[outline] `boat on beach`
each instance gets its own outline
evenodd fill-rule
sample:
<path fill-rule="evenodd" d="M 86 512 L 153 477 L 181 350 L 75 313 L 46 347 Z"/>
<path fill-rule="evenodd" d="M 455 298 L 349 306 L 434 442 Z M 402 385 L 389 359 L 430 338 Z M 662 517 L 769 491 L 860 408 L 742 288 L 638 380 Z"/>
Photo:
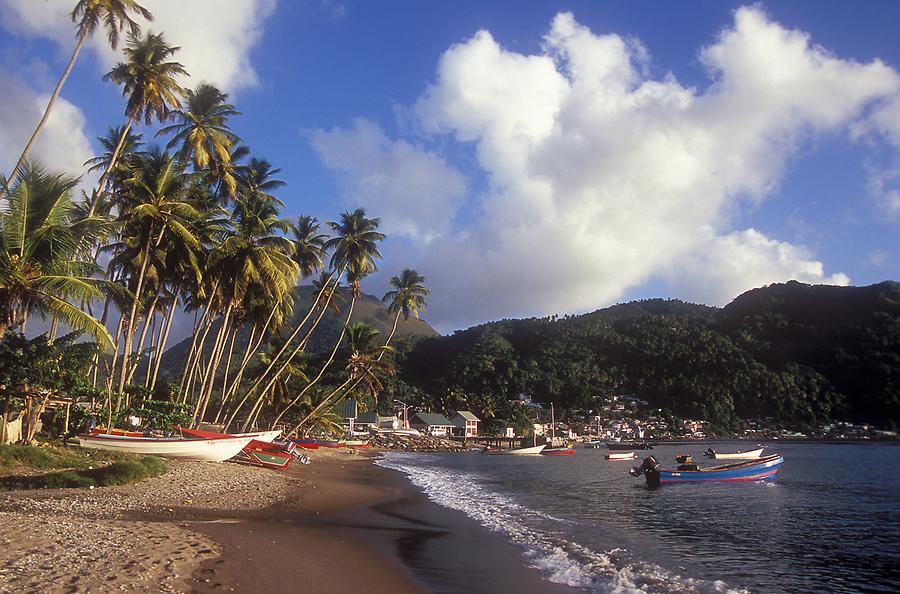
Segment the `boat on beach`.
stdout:
<path fill-rule="evenodd" d="M 255 438 L 251 436 L 235 437 L 228 436 L 190 439 L 177 437 L 151 437 L 99 433 L 95 434 L 80 434 L 78 438 L 81 447 L 89 449 L 98 449 L 192 460 L 221 462 L 235 456 Z"/>
<path fill-rule="evenodd" d="M 761 457 L 765 446 L 760 445 L 758 448 L 751 450 L 741 451 L 730 453 L 726 453 L 716 452 L 713 448 L 709 448 L 703 455 L 712 459 L 756 459 Z"/>
<path fill-rule="evenodd" d="M 632 460 L 636 459 L 636 453 L 633 451 L 629 452 L 617 452 L 611 453 L 604 455 L 604 459 L 612 461 L 625 460 Z"/>
<path fill-rule="evenodd" d="M 735 482 L 764 480 L 774 477 L 784 460 L 780 454 L 774 454 L 754 460 L 705 468 L 701 468 L 694 464 L 680 465 L 676 470 L 662 470 L 658 461 L 652 455 L 645 458 L 640 467 L 633 467 L 629 473 L 633 476 L 645 476 L 648 487 L 657 487 L 663 484 L 704 482 Z"/>

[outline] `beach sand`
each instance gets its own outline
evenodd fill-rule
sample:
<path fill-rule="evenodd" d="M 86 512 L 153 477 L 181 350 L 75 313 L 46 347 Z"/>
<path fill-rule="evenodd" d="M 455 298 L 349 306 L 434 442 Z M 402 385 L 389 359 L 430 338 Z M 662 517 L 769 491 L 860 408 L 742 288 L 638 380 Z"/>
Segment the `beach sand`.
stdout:
<path fill-rule="evenodd" d="M 302 592 L 312 594 L 343 593 L 364 590 L 367 594 L 419 592 L 563 593 L 575 590 L 546 582 L 537 571 L 525 567 L 521 551 L 460 513 L 435 505 L 398 473 L 373 465 L 372 457 L 343 450 L 316 450 L 311 465 L 297 465 L 287 472 L 238 465 L 172 461 L 169 474 L 134 485 L 99 489 L 9 493 L 0 496 L 0 592 Z"/>

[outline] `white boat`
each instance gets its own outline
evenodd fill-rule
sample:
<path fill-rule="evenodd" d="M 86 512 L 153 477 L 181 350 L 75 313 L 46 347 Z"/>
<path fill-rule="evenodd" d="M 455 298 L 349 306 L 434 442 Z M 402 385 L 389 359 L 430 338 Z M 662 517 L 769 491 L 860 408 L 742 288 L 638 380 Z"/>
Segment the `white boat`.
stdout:
<path fill-rule="evenodd" d="M 723 453 L 717 452 L 710 447 L 704 454 L 706 457 L 714 459 L 752 459 L 761 458 L 764 447 L 761 446 L 756 449 L 747 451 L 740 451 L 732 453 Z"/>
<path fill-rule="evenodd" d="M 88 435 L 83 434 L 78 436 L 81 447 L 92 449 L 98 449 L 194 460 L 221 462 L 235 456 L 256 437 L 252 436 L 200 439 L 141 437 L 101 434 Z"/>
<path fill-rule="evenodd" d="M 612 452 L 604 456 L 606 460 L 614 461 L 621 460 L 632 460 L 636 459 L 636 454 L 632 451 L 628 452 Z"/>
<path fill-rule="evenodd" d="M 543 445 L 515 449 L 503 451 L 502 453 L 508 455 L 525 455 L 540 454 L 545 448 L 547 444 L 541 444 Z"/>

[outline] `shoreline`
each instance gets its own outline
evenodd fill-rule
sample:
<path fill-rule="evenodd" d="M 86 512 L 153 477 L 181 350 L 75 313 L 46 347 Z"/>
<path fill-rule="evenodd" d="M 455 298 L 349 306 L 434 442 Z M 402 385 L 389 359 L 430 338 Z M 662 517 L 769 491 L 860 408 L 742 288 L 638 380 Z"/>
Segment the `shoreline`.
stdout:
<path fill-rule="evenodd" d="M 375 464 L 375 453 L 317 452 L 312 463 L 284 472 L 235 464 L 172 462 L 168 474 L 124 487 L 0 493 L 0 592 L 104 592 L 113 590 L 143 592 L 284 592 L 341 593 L 364 588 L 368 594 L 441 592 L 565 594 L 582 591 L 547 581 L 539 571 L 528 567 L 522 550 L 461 512 L 435 504 L 402 473 Z"/>

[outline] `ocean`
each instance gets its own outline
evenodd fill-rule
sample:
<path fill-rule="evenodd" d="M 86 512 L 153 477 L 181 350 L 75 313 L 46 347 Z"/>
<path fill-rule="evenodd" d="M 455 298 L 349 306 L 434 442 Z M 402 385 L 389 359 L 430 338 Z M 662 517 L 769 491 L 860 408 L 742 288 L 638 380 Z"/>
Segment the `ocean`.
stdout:
<path fill-rule="evenodd" d="M 599 593 L 789 593 L 900 592 L 900 445 L 884 443 L 783 443 L 772 441 L 764 453 L 781 453 L 786 460 L 774 480 L 761 482 L 670 485 L 648 491 L 644 479 L 629 476 L 628 471 L 650 452 L 668 469 L 675 466 L 675 453 L 693 453 L 697 462 L 710 444 L 661 445 L 632 461 L 604 461 L 606 451 L 580 448 L 574 456 L 487 456 L 477 452 L 438 454 L 387 453 L 378 464 L 402 472 L 436 504 L 461 511 L 489 530 L 504 536 L 521 550 L 525 564 L 541 571 L 547 580 Z M 718 451 L 744 450 L 753 443 L 713 443 Z"/>

